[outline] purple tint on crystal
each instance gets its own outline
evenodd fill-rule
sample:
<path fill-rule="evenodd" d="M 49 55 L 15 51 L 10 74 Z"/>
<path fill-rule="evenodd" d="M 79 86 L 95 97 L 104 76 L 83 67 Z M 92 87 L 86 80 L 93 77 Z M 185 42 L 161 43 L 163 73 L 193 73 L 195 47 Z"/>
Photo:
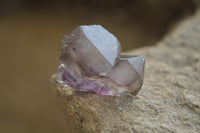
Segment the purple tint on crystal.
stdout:
<path fill-rule="evenodd" d="M 65 70 L 63 74 L 62 75 L 62 80 L 67 83 L 71 85 L 69 86 L 71 86 L 75 87 L 76 85 L 76 80 L 70 73 Z"/>
<path fill-rule="evenodd" d="M 109 88 L 104 86 L 102 87 L 100 87 L 96 93 L 100 95 L 112 95 Z"/>
<path fill-rule="evenodd" d="M 81 90 L 85 90 L 94 91 L 97 87 L 98 89 L 98 84 L 90 83 L 92 84 L 90 84 L 83 85 L 79 87 L 77 88 Z"/>
<path fill-rule="evenodd" d="M 118 96 L 123 95 L 129 93 L 136 95 L 143 83 L 144 67 L 145 60 L 143 56 L 136 56 L 122 55 L 120 58 L 120 45 L 116 37 L 101 26 L 99 25 L 93 25 L 89 26 L 81 26 L 74 30 L 71 34 L 64 37 L 61 49 L 60 65 L 59 65 L 57 73 L 57 81 L 62 84 L 67 85 L 78 91 L 90 91 L 95 92 L 99 95 L 105 95 Z"/>

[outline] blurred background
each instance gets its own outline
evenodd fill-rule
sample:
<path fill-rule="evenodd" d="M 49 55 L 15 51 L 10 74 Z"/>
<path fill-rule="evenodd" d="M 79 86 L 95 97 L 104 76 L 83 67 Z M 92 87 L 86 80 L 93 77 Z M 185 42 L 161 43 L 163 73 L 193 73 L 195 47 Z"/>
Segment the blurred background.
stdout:
<path fill-rule="evenodd" d="M 198 0 L 0 0 L 0 59 L 1 63 L 0 68 L 1 80 L 0 107 L 0 133 L 7 133 L 67 133 L 66 124 L 62 113 L 56 100 L 50 81 L 51 75 L 56 72 L 59 58 L 61 41 L 62 37 L 67 34 L 80 25 L 99 24 L 103 26 L 115 35 L 121 43 L 123 52 L 125 51 L 140 47 L 156 44 L 161 38 L 169 32 L 178 21 L 190 15 L 194 14 L 199 2 Z"/>

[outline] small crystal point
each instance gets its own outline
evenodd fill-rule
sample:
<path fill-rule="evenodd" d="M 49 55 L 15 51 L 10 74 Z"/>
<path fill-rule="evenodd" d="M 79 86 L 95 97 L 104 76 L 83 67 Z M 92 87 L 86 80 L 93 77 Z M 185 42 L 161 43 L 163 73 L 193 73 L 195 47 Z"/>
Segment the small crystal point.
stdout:
<path fill-rule="evenodd" d="M 58 68 L 57 75 L 57 81 L 64 85 L 69 86 L 76 90 L 83 91 L 90 91 L 95 92 L 99 95 L 105 95 L 118 96 L 133 92 L 134 96 L 138 92 L 141 87 L 143 82 L 144 66 L 145 61 L 143 56 L 126 56 L 124 55 L 120 56 L 121 49 L 120 44 L 116 37 L 101 26 L 99 25 L 91 25 L 87 26 L 80 26 L 71 33 L 63 38 L 63 42 L 61 47 L 61 51 L 60 64 Z"/>
<path fill-rule="evenodd" d="M 137 81 L 139 78 L 142 83 L 143 77 L 144 65 L 145 61 L 143 56 L 136 56 L 122 55 L 118 63 L 110 70 L 106 76 L 107 77 L 113 80 L 117 83 L 123 86 L 130 86 L 136 81 Z"/>

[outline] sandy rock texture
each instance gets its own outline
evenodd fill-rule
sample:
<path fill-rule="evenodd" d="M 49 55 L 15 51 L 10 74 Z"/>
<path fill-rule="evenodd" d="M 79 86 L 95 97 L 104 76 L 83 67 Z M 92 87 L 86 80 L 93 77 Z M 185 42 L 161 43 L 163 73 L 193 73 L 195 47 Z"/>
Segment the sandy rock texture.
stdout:
<path fill-rule="evenodd" d="M 127 96 L 119 98 L 115 97 L 111 97 L 99 96 L 93 93 L 75 92 L 69 88 L 65 88 L 60 85 L 52 78 L 53 82 L 57 89 L 58 99 L 64 112 L 67 121 L 66 125 L 68 128 L 70 133 L 114 133 L 153 132 L 170 132 L 174 133 L 178 132 L 183 133 L 196 132 L 200 132 L 200 10 L 195 15 L 188 18 L 175 27 L 174 30 L 155 46 L 151 47 L 147 47 L 128 52 L 130 53 L 144 55 L 146 59 L 146 63 L 144 80 L 144 84 L 138 95 L 135 97 Z"/>

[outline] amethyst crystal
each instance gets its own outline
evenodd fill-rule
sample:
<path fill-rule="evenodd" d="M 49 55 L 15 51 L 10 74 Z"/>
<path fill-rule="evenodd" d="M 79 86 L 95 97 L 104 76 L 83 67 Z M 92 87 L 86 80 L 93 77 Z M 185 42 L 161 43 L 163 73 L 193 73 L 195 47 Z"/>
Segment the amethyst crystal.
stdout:
<path fill-rule="evenodd" d="M 99 25 L 92 25 L 88 26 L 81 26 L 74 30 L 71 34 L 64 36 L 62 43 L 61 51 L 60 64 L 58 68 L 57 75 L 57 81 L 64 85 L 69 86 L 75 90 L 84 91 L 90 91 L 95 92 L 100 95 L 105 95 L 120 96 L 126 94 L 131 94 L 136 95 L 141 87 L 143 82 L 144 68 L 144 57 L 142 56 L 120 55 L 121 49 L 120 44 L 116 37 L 101 26 Z"/>

